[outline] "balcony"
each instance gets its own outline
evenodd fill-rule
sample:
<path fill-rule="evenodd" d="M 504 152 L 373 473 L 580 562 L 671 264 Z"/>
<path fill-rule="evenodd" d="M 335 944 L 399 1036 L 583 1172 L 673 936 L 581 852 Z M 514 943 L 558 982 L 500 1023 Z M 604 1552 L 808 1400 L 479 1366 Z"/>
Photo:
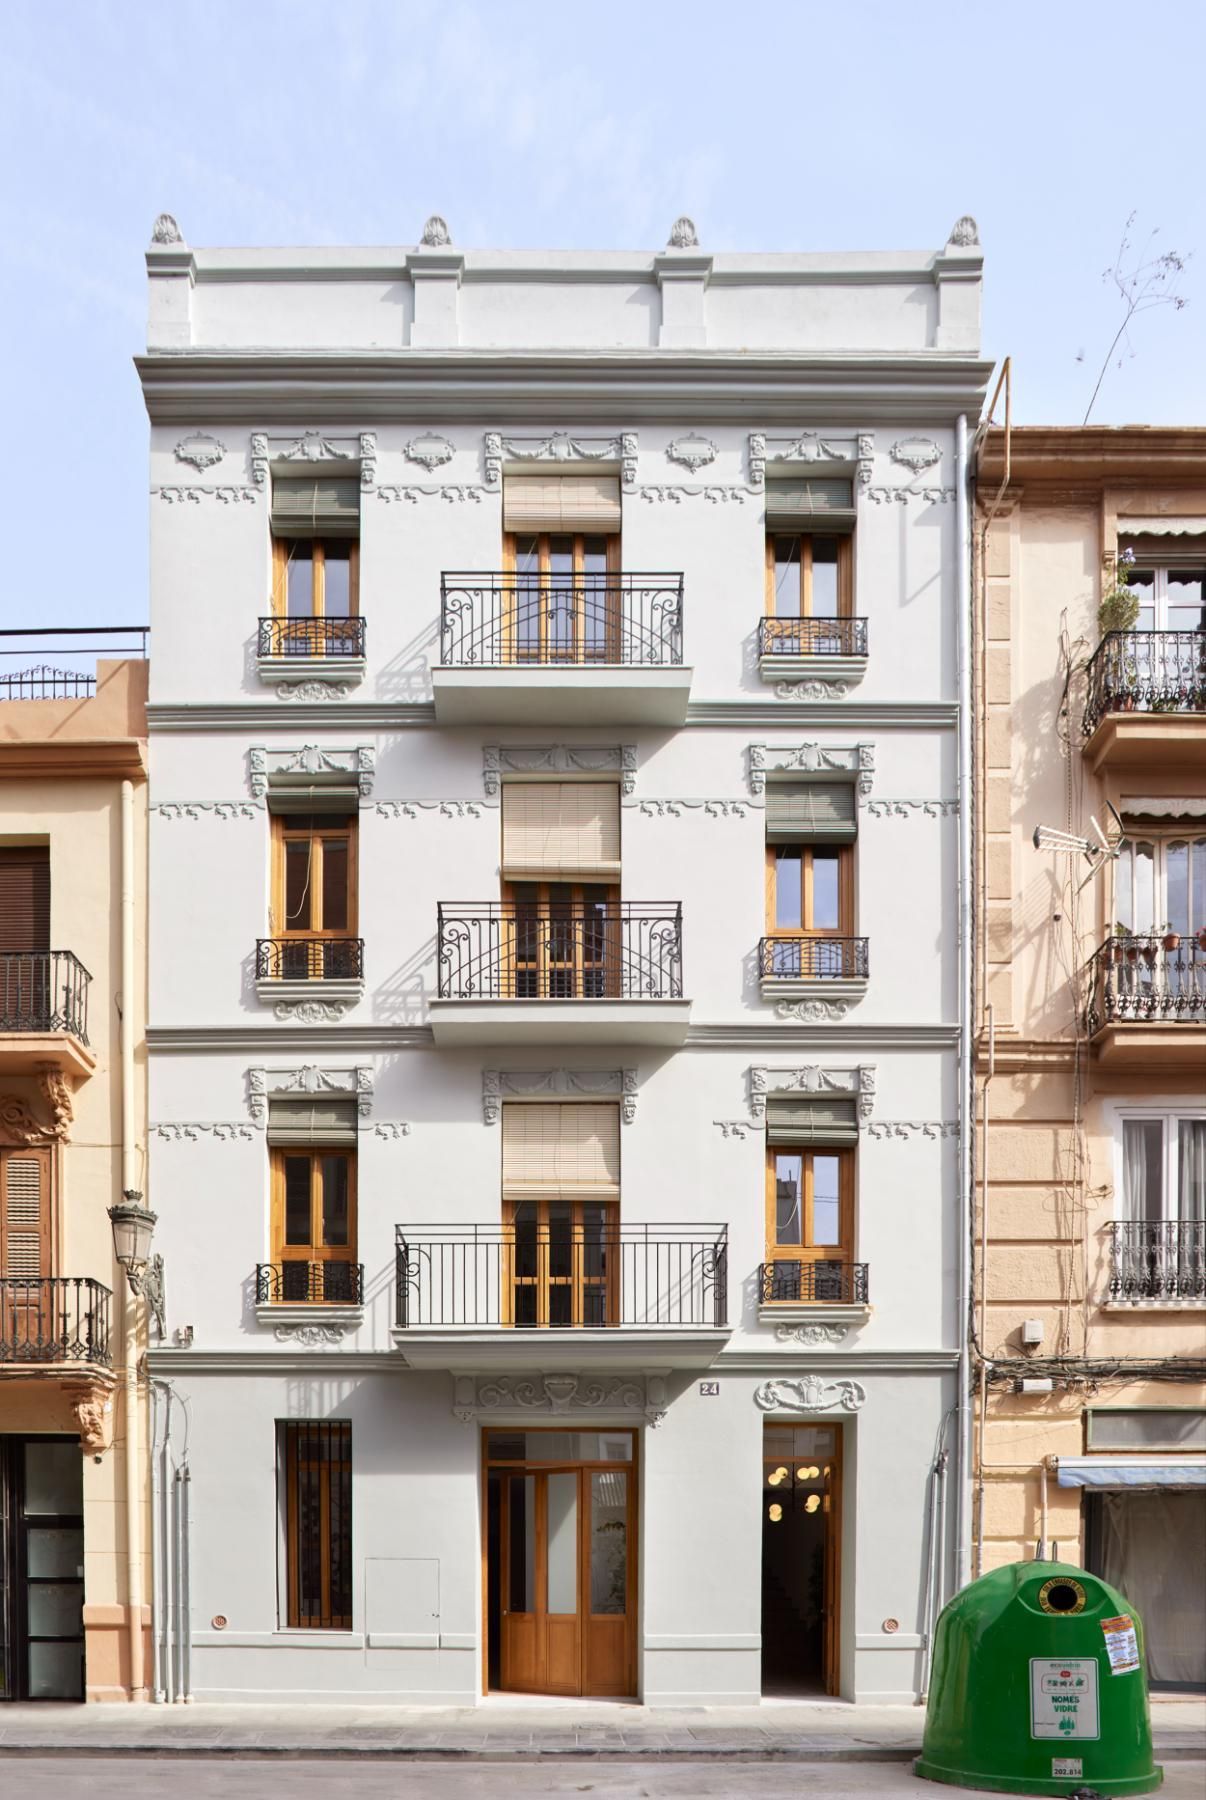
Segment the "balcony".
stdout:
<path fill-rule="evenodd" d="M 867 991 L 869 972 L 869 942 L 868 938 L 768 936 L 760 940 L 758 958 L 760 992 L 763 999 L 802 1008 L 801 1017 L 838 1018 Z"/>
<path fill-rule="evenodd" d="M 440 663 L 431 670 L 437 717 L 441 723 L 590 724 L 683 725 L 693 672 L 682 665 L 682 574 L 643 573 L 544 577 L 498 573 L 447 573 L 442 577 Z"/>
<path fill-rule="evenodd" d="M 331 936 L 260 939 L 256 942 L 255 983 L 259 999 L 280 1006 L 317 1001 L 322 1003 L 347 1006 L 362 997 L 364 986 L 364 941 L 360 938 Z"/>
<path fill-rule="evenodd" d="M 277 683 L 316 679 L 357 685 L 363 678 L 366 665 L 366 620 L 361 617 L 270 617 L 259 618 L 257 638 L 257 670 L 262 681 Z"/>
<path fill-rule="evenodd" d="M 1089 663 L 1083 728 L 1086 753 L 1095 771 L 1109 767 L 1186 769 L 1206 769 L 1206 631 L 1132 631 L 1107 633 Z"/>
<path fill-rule="evenodd" d="M 590 1226 L 525 1225 L 396 1227 L 396 1340 L 411 1368 L 505 1367 L 516 1371 L 589 1366 L 702 1368 L 709 1366 L 727 1339 L 727 1226 L 720 1225 L 647 1224 Z"/>
<path fill-rule="evenodd" d="M 90 975 L 72 952 L 62 951 L 0 953 L 0 1071 L 8 1075 L 51 1069 L 76 1080 L 84 1079 L 94 1071 L 97 1062 L 90 1048 L 87 1029 Z"/>
<path fill-rule="evenodd" d="M 442 903 L 437 912 L 439 991 L 428 1010 L 438 1044 L 640 1044 L 680 1045 L 686 1037 L 691 1003 L 683 998 L 681 904 L 610 902 L 543 905 L 511 902 Z"/>
<path fill-rule="evenodd" d="M 1195 937 L 1143 934 L 1115 935 L 1095 953 L 1090 963 L 1086 1026 L 1097 1062 L 1119 1068 L 1201 1070 L 1206 1068 L 1206 931 Z"/>
<path fill-rule="evenodd" d="M 765 682 L 798 681 L 812 678 L 852 686 L 861 681 L 866 670 L 868 650 L 867 622 L 866 618 L 766 617 L 760 621 L 758 647 L 760 676 Z"/>
<path fill-rule="evenodd" d="M 1110 1308 L 1142 1306 L 1151 1309 L 1206 1305 L 1206 1225 L 1201 1222 L 1162 1221 L 1111 1224 L 1110 1275 L 1105 1304 Z"/>
<path fill-rule="evenodd" d="M 759 1321 L 774 1324 L 778 1329 L 794 1334 L 794 1329 L 815 1322 L 851 1326 L 863 1323 L 870 1317 L 868 1264 L 829 1259 L 812 1260 L 791 1258 L 762 1263 L 758 1271 Z"/>
<path fill-rule="evenodd" d="M 277 1264 L 258 1264 L 255 1273 L 255 1302 L 257 1322 L 273 1327 L 282 1340 L 296 1336 L 302 1342 L 318 1343 L 338 1341 L 347 1330 L 359 1324 L 364 1314 L 364 1265 L 345 1261 L 319 1261 L 289 1260 Z"/>
<path fill-rule="evenodd" d="M 110 1365 L 110 1290 L 91 1278 L 6 1277 L 0 1280 L 0 1365 Z"/>

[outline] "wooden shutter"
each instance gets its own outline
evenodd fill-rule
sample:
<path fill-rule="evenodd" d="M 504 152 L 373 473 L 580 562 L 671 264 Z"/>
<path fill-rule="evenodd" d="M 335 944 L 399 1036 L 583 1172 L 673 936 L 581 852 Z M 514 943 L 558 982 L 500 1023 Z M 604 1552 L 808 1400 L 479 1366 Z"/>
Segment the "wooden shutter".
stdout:
<path fill-rule="evenodd" d="M 0 952 L 47 952 L 50 947 L 50 870 L 48 845 L 0 848 Z"/>
<path fill-rule="evenodd" d="M 0 1149 L 0 1276 L 38 1278 L 50 1275 L 50 1150 L 45 1148 Z"/>
<path fill-rule="evenodd" d="M 614 1104 L 507 1103 L 503 1109 L 503 1195 L 506 1200 L 590 1199 L 619 1200 L 619 1108 Z"/>
<path fill-rule="evenodd" d="M 276 1097 L 269 1100 L 267 1130 L 268 1144 L 310 1146 L 342 1145 L 355 1147 L 357 1143 L 356 1101 L 326 1094 L 315 1098 Z"/>
<path fill-rule="evenodd" d="M 302 478 L 273 479 L 271 529 L 274 536 L 316 538 L 358 538 L 360 528 L 360 485 L 358 479 L 328 479 Z"/>
<path fill-rule="evenodd" d="M 621 531 L 621 505 L 619 477 L 598 474 L 572 477 L 512 476 L 504 479 L 504 529 L 510 533 L 576 533 L 613 534 Z"/>
<path fill-rule="evenodd" d="M 858 1132 L 855 1102 L 827 1096 L 809 1098 L 793 1095 L 767 1099 L 767 1142 L 773 1146 L 815 1145 L 819 1147 L 858 1144 Z"/>
<path fill-rule="evenodd" d="M 833 534 L 853 531 L 855 515 L 852 481 L 839 479 L 814 480 L 769 480 L 766 485 L 766 521 L 769 529 L 787 530 Z"/>
<path fill-rule="evenodd" d="M 827 841 L 853 841 L 857 835 L 857 799 L 855 783 L 802 780 L 768 783 L 766 793 L 766 838 L 770 843 L 808 839 L 823 839 Z"/>
<path fill-rule="evenodd" d="M 578 782 L 505 783 L 502 790 L 502 873 L 509 880 L 567 880 L 577 876 L 598 881 L 618 880 L 620 870 L 620 815 L 618 786 L 613 783 Z"/>

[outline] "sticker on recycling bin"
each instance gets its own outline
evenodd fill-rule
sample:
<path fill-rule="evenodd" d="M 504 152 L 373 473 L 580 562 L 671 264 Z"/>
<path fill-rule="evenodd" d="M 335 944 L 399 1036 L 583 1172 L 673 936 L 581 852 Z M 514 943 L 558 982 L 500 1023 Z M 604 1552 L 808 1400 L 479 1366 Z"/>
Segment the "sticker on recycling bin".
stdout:
<path fill-rule="evenodd" d="M 1107 1654 L 1113 1676 L 1140 1669 L 1140 1662 L 1136 1628 L 1133 1619 L 1127 1614 L 1101 1620 Z"/>
<path fill-rule="evenodd" d="M 1083 1760 L 1079 1758 L 1052 1758 L 1052 1779 L 1069 1778 L 1083 1777 Z"/>
<path fill-rule="evenodd" d="M 1099 1733 L 1097 1663 L 1095 1658 L 1040 1659 L 1032 1658 L 1030 1662 L 1031 1680 L 1031 1737 L 1037 1739 L 1098 1739 Z"/>

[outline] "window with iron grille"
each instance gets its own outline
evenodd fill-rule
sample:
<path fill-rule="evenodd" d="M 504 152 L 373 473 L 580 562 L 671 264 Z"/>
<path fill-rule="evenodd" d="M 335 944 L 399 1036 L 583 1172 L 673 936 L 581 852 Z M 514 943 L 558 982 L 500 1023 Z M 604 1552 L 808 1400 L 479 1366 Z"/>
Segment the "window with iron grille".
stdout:
<path fill-rule="evenodd" d="M 286 1552 L 286 1589 L 285 1622 L 289 1628 L 347 1630 L 352 1628 L 352 1476 L 351 1423 L 339 1421 L 291 1421 L 281 1424 L 278 1463 L 283 1491 Z"/>

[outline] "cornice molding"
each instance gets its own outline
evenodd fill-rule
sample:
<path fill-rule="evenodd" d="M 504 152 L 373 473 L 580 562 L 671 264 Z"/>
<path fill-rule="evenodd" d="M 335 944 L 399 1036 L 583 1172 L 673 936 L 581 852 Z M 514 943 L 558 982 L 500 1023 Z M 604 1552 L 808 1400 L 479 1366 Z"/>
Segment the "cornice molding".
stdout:
<path fill-rule="evenodd" d="M 150 1027 L 146 1034 L 147 1049 L 160 1054 L 262 1053 L 275 1056 L 293 1051 L 314 1054 L 319 1043 L 325 1058 L 434 1048 L 434 1036 L 429 1026 L 329 1025 L 317 1028 L 257 1023 L 249 1024 Z M 755 1050 L 769 1056 L 798 1051 L 820 1054 L 923 1051 L 944 1052 L 958 1045 L 958 1025 L 826 1024 L 814 1027 L 768 1022 L 761 1024 L 707 1024 L 689 1028 L 685 1050 Z"/>
<path fill-rule="evenodd" d="M 260 702 L 220 704 L 193 702 L 159 703 L 146 708 L 149 733 L 211 731 L 241 733 L 290 730 L 322 733 L 436 728 L 435 703 L 342 701 L 309 705 L 295 702 L 285 711 L 277 704 Z M 913 729 L 954 729 L 958 720 L 958 706 L 944 702 L 839 703 L 799 703 L 754 697 L 696 702 L 688 706 L 685 728 L 725 727 L 776 730 L 794 727 L 827 728 L 833 726 L 854 730 Z M 0 746 L 0 775 L 5 774 L 4 761 L 18 746 Z"/>
<path fill-rule="evenodd" d="M 153 1346 L 147 1351 L 147 1366 L 157 1376 L 250 1374 L 275 1379 L 314 1372 L 320 1365 L 328 1376 L 334 1367 L 347 1374 L 382 1374 L 396 1378 L 407 1369 L 403 1351 L 366 1351 L 334 1345 L 311 1349 L 265 1343 L 260 1349 Z M 943 1374 L 958 1367 L 957 1349 L 864 1349 L 855 1342 L 837 1351 L 807 1349 L 790 1356 L 790 1362 L 829 1377 L 838 1373 L 863 1379 L 870 1374 L 889 1376 L 922 1373 Z M 768 1346 L 755 1349 L 726 1348 L 719 1350 L 711 1366 L 713 1373 L 783 1379 L 785 1351 Z"/>
<path fill-rule="evenodd" d="M 8 740 L 0 743 L 0 780 L 51 778 L 116 779 L 146 780 L 147 773 L 145 740 L 132 738 L 66 740 L 61 742 Z"/>
<path fill-rule="evenodd" d="M 1016 485 L 1028 482 L 1082 483 L 1100 488 L 1166 482 L 1202 488 L 1206 463 L 1206 426 L 1175 427 L 1134 425 L 1115 427 L 1013 427 L 1011 435 L 1011 480 Z M 977 459 L 977 478 L 995 491 L 1004 473 L 1004 433 L 995 427 L 985 435 Z"/>

